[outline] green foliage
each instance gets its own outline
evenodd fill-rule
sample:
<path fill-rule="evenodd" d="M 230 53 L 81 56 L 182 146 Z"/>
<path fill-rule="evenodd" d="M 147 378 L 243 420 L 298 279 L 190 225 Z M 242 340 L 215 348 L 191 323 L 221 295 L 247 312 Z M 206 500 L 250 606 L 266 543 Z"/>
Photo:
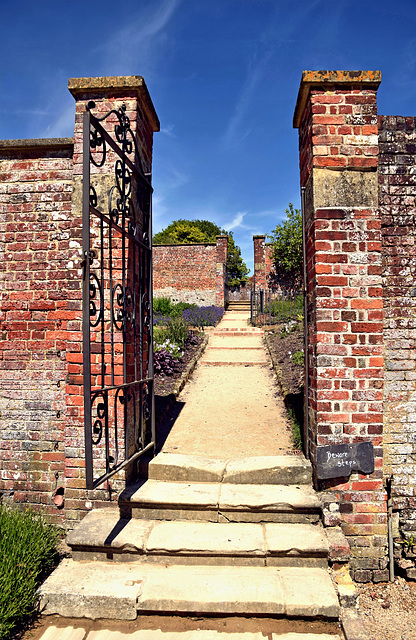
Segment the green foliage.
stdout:
<path fill-rule="evenodd" d="M 174 304 L 169 297 L 162 297 L 158 298 L 153 298 L 153 313 L 158 314 L 165 316 L 171 315 L 171 314 L 174 309 Z"/>
<path fill-rule="evenodd" d="M 302 450 L 302 429 L 296 417 L 295 412 L 293 408 L 288 409 L 289 418 L 291 425 L 291 431 L 293 443 L 296 449 Z"/>
<path fill-rule="evenodd" d="M 235 243 L 232 232 L 227 232 L 222 229 L 216 224 L 206 220 L 189 220 L 179 219 L 171 223 L 162 231 L 154 235 L 153 240 L 153 244 L 192 244 L 216 242 L 216 236 L 221 235 L 228 235 L 227 266 L 228 283 L 230 287 L 235 287 L 247 281 L 247 276 L 249 271 L 241 256 L 241 250 Z"/>
<path fill-rule="evenodd" d="M 189 329 L 187 322 L 185 321 L 183 317 L 173 317 L 168 320 L 166 327 L 166 331 L 168 339 L 182 348 L 188 335 Z"/>
<path fill-rule="evenodd" d="M 277 323 L 293 321 L 295 319 L 300 325 L 303 320 L 303 316 L 302 312 L 303 308 L 303 297 L 301 293 L 293 298 L 280 298 L 278 297 L 271 300 L 271 315 Z M 302 320 L 299 319 L 301 316 Z"/>
<path fill-rule="evenodd" d="M 279 285 L 286 288 L 295 288 L 301 285 L 303 274 L 303 252 L 302 229 L 302 217 L 300 209 L 294 209 L 293 204 L 289 202 L 289 208 L 285 209 L 286 215 L 286 219 L 273 230 L 271 235 L 268 236 L 272 249 L 272 258 L 274 265 L 276 274 L 273 279 L 275 285 Z"/>
<path fill-rule="evenodd" d="M 58 543 L 60 535 L 58 528 L 47 523 L 43 517 L 29 509 L 22 511 L 16 507 L 11 508 L 6 505 L 0 504 L 0 640 L 7 640 L 10 636 L 13 629 L 24 617 L 33 613 L 35 609 L 36 597 L 36 590 L 43 578 L 53 566 L 56 560 Z"/>
<path fill-rule="evenodd" d="M 170 317 L 166 318 L 166 323 L 158 326 L 154 326 L 153 331 L 153 336 L 154 350 L 158 351 L 164 348 L 173 355 L 173 357 L 178 358 L 182 356 L 181 350 L 188 336 L 189 330 L 188 324 L 181 315 L 176 317 Z"/>
<path fill-rule="evenodd" d="M 291 357 L 292 362 L 296 365 L 303 366 L 304 364 L 304 354 L 303 350 L 298 350 L 300 351 L 296 351 Z"/>
<path fill-rule="evenodd" d="M 249 270 L 241 257 L 241 250 L 235 243 L 232 232 L 228 232 L 227 266 L 228 286 L 231 287 L 238 287 L 241 283 L 247 282 Z"/>
<path fill-rule="evenodd" d="M 153 300 L 153 311 L 155 315 L 174 317 L 182 316 L 183 309 L 189 309 L 196 308 L 197 305 L 189 303 L 184 302 L 174 303 L 169 297 L 164 297 L 156 298 L 156 296 Z"/>

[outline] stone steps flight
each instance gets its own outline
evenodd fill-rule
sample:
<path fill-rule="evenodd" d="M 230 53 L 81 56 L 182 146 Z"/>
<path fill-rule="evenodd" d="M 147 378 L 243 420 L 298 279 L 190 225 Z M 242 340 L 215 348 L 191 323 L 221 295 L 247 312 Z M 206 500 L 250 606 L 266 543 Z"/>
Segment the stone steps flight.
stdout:
<path fill-rule="evenodd" d="M 123 492 L 119 499 L 119 508 L 104 508 L 91 511 L 67 538 L 73 557 L 62 562 L 40 589 L 40 603 L 45 613 L 78 618 L 133 620 L 142 615 L 175 615 L 178 619 L 199 616 L 219 616 L 231 621 L 236 616 L 265 616 L 279 620 L 292 619 L 302 626 L 302 619 L 329 621 L 331 634 L 298 633 L 293 640 L 324 640 L 337 638 L 340 609 L 337 594 L 327 569 L 330 544 L 320 521 L 321 504 L 311 485 L 311 465 L 301 456 L 290 455 L 224 460 L 176 454 L 162 453 L 141 465 L 143 480 Z M 275 640 L 292 640 L 291 636 L 275 633 Z M 201 640 L 207 637 L 204 630 L 199 636 Z M 178 640 L 188 637 L 181 631 Z"/>

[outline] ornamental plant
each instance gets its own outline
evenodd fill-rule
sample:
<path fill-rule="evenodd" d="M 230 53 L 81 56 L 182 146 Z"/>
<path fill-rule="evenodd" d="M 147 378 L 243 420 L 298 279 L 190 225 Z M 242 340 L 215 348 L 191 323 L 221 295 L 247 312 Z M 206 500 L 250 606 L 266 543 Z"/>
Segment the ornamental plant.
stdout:
<path fill-rule="evenodd" d="M 34 613 L 36 605 L 36 590 L 56 562 L 57 558 L 57 548 L 60 537 L 60 532 L 58 528 L 48 523 L 44 517 L 30 509 L 23 510 L 0 503 L 0 640 L 10 639 L 13 628 L 26 617 Z"/>
<path fill-rule="evenodd" d="M 211 306 L 206 306 L 185 310 L 183 312 L 183 317 L 190 326 L 198 327 L 211 326 L 216 326 L 222 318 L 224 314 L 224 308 L 213 305 Z"/>

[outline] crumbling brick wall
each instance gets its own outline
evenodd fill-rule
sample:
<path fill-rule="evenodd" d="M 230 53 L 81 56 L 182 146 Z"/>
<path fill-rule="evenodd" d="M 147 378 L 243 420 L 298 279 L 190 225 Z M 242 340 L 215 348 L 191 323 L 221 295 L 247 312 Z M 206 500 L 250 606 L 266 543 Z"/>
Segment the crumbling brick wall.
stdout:
<path fill-rule="evenodd" d="M 94 491 L 85 489 L 85 465 L 82 360 L 82 220 L 82 114 L 89 100 L 95 100 L 95 113 L 103 114 L 124 104 L 137 138 L 144 171 L 151 172 L 153 131 L 158 130 L 158 120 L 141 77 L 95 78 L 72 79 L 68 85 L 76 101 L 74 139 L 0 141 L 0 192 L 2 280 L 0 363 L 0 498 L 44 506 L 54 519 L 68 525 L 81 518 L 83 512 L 102 502 L 115 499 L 114 488 L 123 485 L 115 480 Z"/>
<path fill-rule="evenodd" d="M 416 205 L 416 117 L 379 116 L 379 197 L 382 227 L 383 253 L 384 336 L 385 378 L 384 403 L 384 472 L 386 477 L 392 477 L 393 507 L 395 511 L 395 535 L 410 543 L 396 546 L 396 556 L 406 555 L 412 558 L 416 557 L 410 544 L 412 533 L 416 540 L 416 352 L 415 348 L 416 328 Z M 416 578 L 416 570 L 407 563 L 412 575 Z"/>
<path fill-rule="evenodd" d="M 217 243 L 170 245 L 153 245 L 153 291 L 154 297 L 169 297 L 175 302 L 186 302 L 204 306 L 213 305 L 224 306 L 226 293 L 226 271 L 227 245 L 228 241 L 226 236 L 217 236 Z"/>
<path fill-rule="evenodd" d="M 2 286 L 0 359 L 2 408 L 0 422 L 0 491 L 18 501 L 45 505 L 49 511 L 55 511 L 51 498 L 55 489 L 65 483 L 66 365 L 67 328 L 74 318 L 72 302 L 79 292 L 81 284 L 77 274 L 77 252 L 74 248 L 73 222 L 71 215 L 73 139 L 54 140 L 6 141 L 0 145 L 1 199 L 1 252 Z"/>

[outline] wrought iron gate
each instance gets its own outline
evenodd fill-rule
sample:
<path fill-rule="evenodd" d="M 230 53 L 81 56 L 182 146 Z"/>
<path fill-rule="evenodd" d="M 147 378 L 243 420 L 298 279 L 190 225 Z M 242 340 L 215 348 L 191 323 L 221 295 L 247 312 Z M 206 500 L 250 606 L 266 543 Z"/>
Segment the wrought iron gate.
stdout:
<path fill-rule="evenodd" d="M 153 378 L 152 325 L 152 235 L 150 174 L 144 174 L 139 149 L 124 106 L 97 119 L 90 111 L 96 105 L 90 101 L 83 116 L 83 368 L 86 484 L 89 489 L 95 488 L 155 445 Z"/>

